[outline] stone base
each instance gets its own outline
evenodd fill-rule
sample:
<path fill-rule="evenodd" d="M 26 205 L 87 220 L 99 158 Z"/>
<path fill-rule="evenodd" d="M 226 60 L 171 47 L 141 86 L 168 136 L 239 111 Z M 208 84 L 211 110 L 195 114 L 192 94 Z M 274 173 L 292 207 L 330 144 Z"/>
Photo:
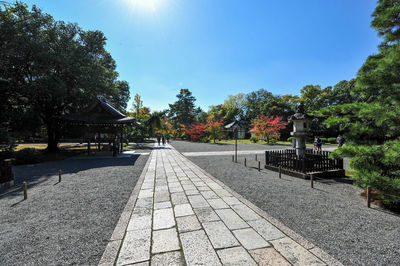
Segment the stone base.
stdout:
<path fill-rule="evenodd" d="M 311 174 L 315 177 L 322 178 L 336 178 L 345 177 L 345 170 L 343 169 L 339 169 L 331 170 L 320 172 L 315 172 L 303 173 L 294 171 L 287 169 L 282 168 L 280 173 L 287 175 L 295 177 L 302 178 L 307 180 L 310 179 Z M 279 168 L 274 166 L 264 165 L 265 169 L 271 170 L 277 172 L 279 172 Z"/>

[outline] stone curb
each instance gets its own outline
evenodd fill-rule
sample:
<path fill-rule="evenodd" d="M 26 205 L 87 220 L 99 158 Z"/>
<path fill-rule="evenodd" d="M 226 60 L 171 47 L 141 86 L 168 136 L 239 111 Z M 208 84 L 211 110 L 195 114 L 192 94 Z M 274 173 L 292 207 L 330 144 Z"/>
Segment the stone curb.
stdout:
<path fill-rule="evenodd" d="M 264 211 L 227 186 L 222 182 L 211 175 L 194 163 L 192 162 L 198 169 L 209 177 L 214 181 L 225 189 L 238 199 L 244 203 L 250 208 L 284 233 L 307 250 L 316 256 L 328 265 L 337 266 L 343 266 L 343 264 L 324 251 L 307 240 L 303 237 L 286 226 L 278 220 L 274 218 Z M 176 151 L 182 156 L 186 157 L 178 151 L 173 147 L 172 148 Z"/>
<path fill-rule="evenodd" d="M 144 168 L 129 198 L 113 232 L 113 233 L 99 262 L 98 265 L 104 266 L 109 265 L 114 265 L 117 259 L 118 254 L 131 216 L 141 187 L 148 169 L 151 159 L 153 151 L 148 156 L 148 158 Z"/>

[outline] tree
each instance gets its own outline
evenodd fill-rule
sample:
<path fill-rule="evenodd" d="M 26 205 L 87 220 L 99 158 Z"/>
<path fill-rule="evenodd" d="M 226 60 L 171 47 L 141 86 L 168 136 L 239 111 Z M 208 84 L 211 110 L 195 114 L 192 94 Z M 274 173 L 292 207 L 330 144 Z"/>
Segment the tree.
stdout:
<path fill-rule="evenodd" d="M 134 101 L 133 104 L 132 109 L 135 114 L 135 116 L 137 119 L 140 115 L 141 108 L 143 107 L 143 100 L 142 102 L 141 97 L 137 92 L 134 97 Z"/>
<path fill-rule="evenodd" d="M 210 120 L 206 125 L 206 132 L 207 132 L 210 139 L 213 139 L 214 144 L 215 143 L 217 138 L 218 139 L 219 139 L 223 137 L 223 120 L 215 121 Z"/>
<path fill-rule="evenodd" d="M 195 107 L 195 103 L 196 99 L 188 89 L 181 89 L 179 94 L 177 96 L 178 100 L 174 103 L 169 105 L 170 108 L 168 116 L 173 122 L 176 129 L 182 124 L 188 126 L 195 122 L 197 115 L 201 113 L 201 109 Z"/>
<path fill-rule="evenodd" d="M 205 124 L 201 124 L 201 123 L 199 124 L 192 124 L 187 128 L 185 133 L 189 136 L 191 141 L 198 141 L 202 140 L 206 133 L 206 129 L 207 129 Z"/>
<path fill-rule="evenodd" d="M 351 141 L 333 154 L 333 156 L 351 156 L 350 166 L 355 170 L 354 178 L 357 184 L 363 187 L 370 186 L 381 191 L 385 203 L 400 206 L 400 162 L 399 158 L 400 136 L 400 22 L 400 0 L 379 0 L 373 15 L 372 25 L 384 39 L 379 48 L 379 53 L 368 57 L 365 63 L 358 72 L 355 84 L 351 91 L 351 95 L 357 98 L 356 102 L 332 106 L 321 110 L 320 115 L 330 116 L 324 121 L 327 126 L 338 126 L 346 133 L 345 137 Z"/>
<path fill-rule="evenodd" d="M 84 31 L 76 24 L 55 21 L 52 16 L 44 13 L 34 5 L 30 11 L 26 5 L 18 1 L 13 5 L 5 5 L 0 10 L 0 76 L 9 82 L 8 90 L 12 91 L 9 102 L 13 104 L 13 109 L 19 113 L 22 121 L 27 116 L 29 121 L 38 121 L 40 125 L 46 125 L 48 137 L 48 150 L 52 151 L 57 150 L 57 145 L 61 135 L 60 125 L 55 124 L 54 116 L 75 112 L 90 105 L 96 95 L 103 95 L 122 111 L 126 106 L 129 96 L 129 84 L 124 81 L 118 81 L 115 62 L 111 56 L 105 49 L 106 39 L 103 33 L 99 31 Z"/>
<path fill-rule="evenodd" d="M 253 120 L 252 124 L 252 128 L 250 131 L 258 137 L 258 139 L 265 139 L 268 144 L 272 140 L 278 140 L 280 136 L 280 131 L 285 128 L 286 128 L 287 124 L 285 121 L 283 121 L 281 117 L 267 116 L 263 114 L 261 114 L 258 119 Z"/>

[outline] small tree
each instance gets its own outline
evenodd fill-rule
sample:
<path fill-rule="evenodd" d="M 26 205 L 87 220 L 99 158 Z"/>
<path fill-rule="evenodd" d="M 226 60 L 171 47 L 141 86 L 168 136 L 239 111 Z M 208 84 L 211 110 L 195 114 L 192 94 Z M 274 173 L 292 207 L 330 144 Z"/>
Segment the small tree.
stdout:
<path fill-rule="evenodd" d="M 285 121 L 283 121 L 281 117 L 277 116 L 267 116 L 263 114 L 261 114 L 258 119 L 253 120 L 252 124 L 253 128 L 249 131 L 254 134 L 259 138 L 257 139 L 263 139 L 263 138 L 268 142 L 266 143 L 270 143 L 270 141 L 274 139 L 275 140 L 279 139 L 280 135 L 280 131 L 286 128 L 287 124 Z"/>
<path fill-rule="evenodd" d="M 224 137 L 223 136 L 223 123 L 221 118 L 220 120 L 216 121 L 209 121 L 206 126 L 207 129 L 206 130 L 210 138 L 213 139 L 214 144 L 216 140 L 216 139 Z"/>
<path fill-rule="evenodd" d="M 201 124 L 191 124 L 191 125 L 187 130 L 186 128 L 185 134 L 189 136 L 191 141 L 199 141 L 205 136 L 206 130 L 206 126 L 207 125 L 199 123 Z"/>

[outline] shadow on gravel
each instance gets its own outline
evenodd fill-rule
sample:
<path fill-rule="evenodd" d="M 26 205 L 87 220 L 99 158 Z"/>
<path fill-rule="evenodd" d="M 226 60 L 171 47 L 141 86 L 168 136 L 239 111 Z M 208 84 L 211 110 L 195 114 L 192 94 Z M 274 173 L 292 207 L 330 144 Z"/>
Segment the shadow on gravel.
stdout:
<path fill-rule="evenodd" d="M 28 183 L 28 189 L 47 181 L 51 178 L 58 177 L 59 170 L 62 170 L 62 175 L 73 174 L 80 174 L 78 173 L 89 169 L 109 167 L 128 166 L 133 166 L 140 155 L 133 154 L 130 158 L 114 158 L 72 159 L 74 158 L 61 161 L 55 161 L 35 164 L 18 166 L 14 167 L 15 179 L 15 186 L 8 189 L 0 189 L 0 200 L 9 196 L 14 196 L 22 192 L 21 184 L 25 181 Z M 56 185 L 60 182 L 52 184 Z"/>

